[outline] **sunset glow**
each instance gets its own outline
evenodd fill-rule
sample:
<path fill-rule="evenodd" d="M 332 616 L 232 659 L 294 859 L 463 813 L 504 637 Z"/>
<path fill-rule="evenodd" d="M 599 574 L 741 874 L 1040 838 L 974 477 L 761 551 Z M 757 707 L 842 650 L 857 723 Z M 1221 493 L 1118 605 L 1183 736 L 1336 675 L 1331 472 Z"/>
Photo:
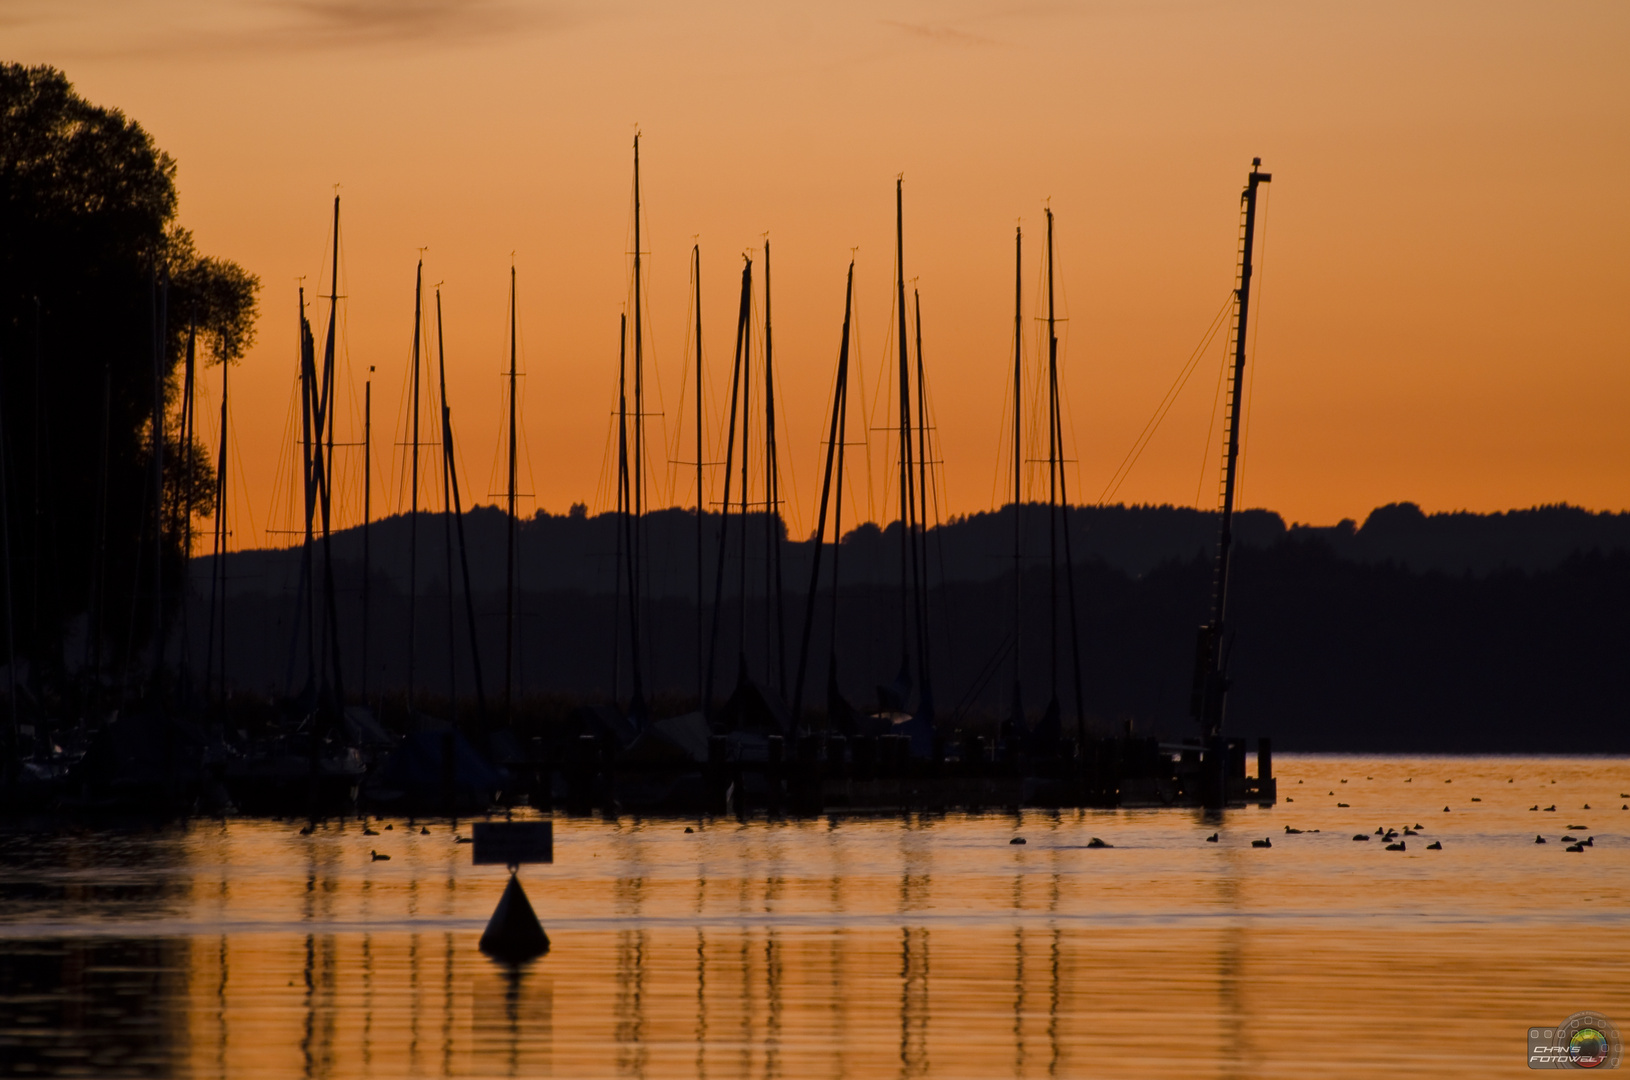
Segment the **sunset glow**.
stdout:
<path fill-rule="evenodd" d="M 905 275 L 922 293 L 924 349 L 944 466 L 942 516 L 1006 503 L 998 477 L 1013 323 L 1013 227 L 1024 227 L 1026 315 L 1038 314 L 1043 207 L 1056 213 L 1073 499 L 1213 505 L 1220 433 L 1210 429 L 1222 345 L 1213 346 L 1123 484 L 1109 482 L 1233 285 L 1239 189 L 1254 155 L 1276 176 L 1263 208 L 1243 502 L 1323 524 L 1393 501 L 1486 511 L 1565 501 L 1600 510 L 1630 508 L 1630 215 L 1624 195 L 1630 175 L 1630 10 L 1618 3 L 922 5 L 581 5 L 499 0 L 68 3 L 7 5 L 8 58 L 61 67 L 89 101 L 125 110 L 179 161 L 180 219 L 205 251 L 237 261 L 263 281 L 258 343 L 234 373 L 234 547 L 277 543 L 288 524 L 299 278 L 310 297 L 329 293 L 325 267 L 334 184 L 341 197 L 342 442 L 361 439 L 362 384 L 374 368 L 375 516 L 407 506 L 399 465 L 417 257 L 444 294 L 449 385 L 466 492 L 495 502 L 509 269 L 517 267 L 526 449 L 521 510 L 611 509 L 605 466 L 617 363 L 617 320 L 630 296 L 632 139 L 642 131 L 650 351 L 660 391 L 652 423 L 656 504 L 695 504 L 679 418 L 691 320 L 690 247 L 701 244 L 710 441 L 722 425 L 740 259 L 773 243 L 776 360 L 792 532 L 809 532 L 843 304 L 843 272 L 854 253 L 864 400 L 882 426 L 878 379 L 892 357 L 893 184 L 905 176 Z M 858 514 L 886 520 L 887 447 L 873 432 L 871 504 L 856 479 Z M 360 521 L 360 453 L 350 451 L 337 524 Z"/>

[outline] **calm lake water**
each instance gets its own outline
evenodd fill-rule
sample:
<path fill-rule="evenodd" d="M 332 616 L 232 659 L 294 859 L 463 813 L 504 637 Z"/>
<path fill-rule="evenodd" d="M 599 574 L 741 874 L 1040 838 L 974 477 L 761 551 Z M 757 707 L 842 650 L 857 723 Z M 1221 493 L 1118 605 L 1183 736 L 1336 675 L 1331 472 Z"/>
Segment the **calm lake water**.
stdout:
<path fill-rule="evenodd" d="M 1497 1076 L 1526 1074 L 1526 1028 L 1595 1008 L 1630 1032 L 1630 809 L 1630 760 L 1589 758 L 1279 757 L 1280 805 L 1229 812 L 1220 826 L 1191 811 L 1052 812 L 774 821 L 556 818 L 556 864 L 521 871 L 554 950 L 516 974 L 485 959 L 475 945 L 506 879 L 502 868 L 475 866 L 446 819 L 365 836 L 355 820 L 299 836 L 297 823 L 212 818 L 152 831 L 0 833 L 0 1072 L 16 1076 L 1115 1077 Z M 1421 824 L 1402 853 L 1352 835 Z M 1595 837 L 1583 854 L 1564 851 L 1568 837 Z"/>

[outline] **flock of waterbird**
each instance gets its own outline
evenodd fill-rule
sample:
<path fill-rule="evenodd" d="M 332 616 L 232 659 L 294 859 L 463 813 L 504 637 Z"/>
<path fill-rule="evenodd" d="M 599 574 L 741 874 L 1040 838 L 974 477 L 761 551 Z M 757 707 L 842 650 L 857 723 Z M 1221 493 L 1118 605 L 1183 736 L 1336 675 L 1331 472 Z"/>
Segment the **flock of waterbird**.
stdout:
<path fill-rule="evenodd" d="M 1408 851 L 1406 838 L 1424 833 L 1425 829 L 1419 822 L 1413 826 L 1406 826 L 1401 834 L 1390 827 L 1378 827 L 1373 834 L 1357 833 L 1351 839 L 1357 842 L 1367 842 L 1379 836 L 1386 845 L 1385 851 Z M 1586 848 L 1594 847 L 1594 835 L 1583 837 L 1563 836 L 1559 841 L 1566 844 L 1565 851 L 1571 853 L 1583 853 Z M 1272 848 L 1271 836 L 1251 841 L 1252 848 Z M 1319 829 L 1304 830 L 1285 825 L 1285 835 L 1301 835 L 1308 832 L 1319 833 Z M 1555 804 L 1541 808 L 1537 803 L 1529 808 L 1529 812 L 1558 812 Z M 1589 825 L 1570 824 L 1565 827 L 1568 832 L 1588 832 Z M 1426 850 L 1436 851 L 1443 850 L 1442 841 L 1434 841 L 1426 845 Z M 1205 838 L 1206 842 L 1220 843 L 1220 834 L 1215 832 Z M 1549 840 L 1542 834 L 1536 834 L 1534 844 L 1546 844 Z M 1336 808 L 1350 808 L 1350 803 L 1337 801 Z M 1630 811 L 1630 802 L 1621 804 L 1621 810 Z M 1587 801 L 1580 809 L 1588 811 L 1593 808 Z M 1620 792 L 1620 799 L 1630 799 L 1630 793 Z M 1481 803 L 1481 797 L 1471 797 L 1470 802 Z M 1452 813 L 1451 806 L 1445 805 L 1442 812 Z M 1294 797 L 1287 797 L 1284 802 L 1293 803 Z M 1413 783 L 1413 777 L 1405 779 L 1404 783 Z M 1445 779 L 1444 784 L 1454 783 L 1452 779 Z M 1348 784 L 1348 779 L 1341 779 L 1340 784 Z M 1334 797 L 1336 791 L 1330 790 L 1327 794 Z M 1508 778 L 1508 784 L 1515 783 L 1514 778 Z M 1365 780 L 1373 780 L 1374 776 L 1367 776 Z"/>
<path fill-rule="evenodd" d="M 1420 836 L 1428 830 L 1418 822 L 1412 826 L 1405 826 L 1401 832 L 1388 826 L 1377 827 L 1373 833 L 1358 832 L 1351 837 L 1354 842 L 1369 842 L 1378 837 L 1385 845 L 1385 851 L 1407 852 L 1407 838 Z M 1558 839 L 1569 853 L 1581 853 L 1594 846 L 1594 835 L 1579 838 L 1566 835 Z M 1287 824 L 1284 828 L 1284 836 L 1291 836 L 1321 833 L 1320 829 L 1300 829 Z M 1085 846 L 1090 849 L 1107 849 L 1115 846 L 1094 835 Z M 1273 847 L 1271 836 L 1249 841 L 1252 848 L 1263 849 Z M 1537 803 L 1528 808 L 1530 812 L 1558 812 L 1556 804 L 1542 807 Z M 388 861 L 392 856 L 370 849 L 371 861 Z M 364 816 L 362 832 L 366 836 L 379 836 L 379 832 L 372 828 Z M 1443 842 L 1435 840 L 1425 845 L 1425 851 L 1443 851 Z M 1569 823 L 1566 832 L 1588 832 L 1589 826 Z M 297 831 L 302 836 L 311 836 L 315 825 L 309 823 Z M 1206 843 L 1221 843 L 1220 831 L 1204 837 Z M 469 844 L 471 839 L 454 833 L 455 844 Z M 1028 841 L 1022 837 L 1014 837 L 1008 842 L 1012 845 L 1025 845 Z M 1536 834 L 1534 844 L 1545 844 L 1549 842 L 1543 834 Z M 431 835 L 428 826 L 419 826 L 419 835 Z M 383 830 L 392 831 L 395 825 L 386 822 Z M 1337 808 L 1349 808 L 1350 804 L 1338 801 Z M 1630 801 L 1621 805 L 1621 810 L 1630 811 Z M 1620 793 L 1619 798 L 1630 800 L 1630 793 Z M 1442 812 L 1452 813 L 1452 806 L 1445 805 Z M 1586 802 L 1580 809 L 1588 811 L 1593 808 Z M 1481 797 L 1471 797 L 1470 802 L 1482 802 Z M 1295 802 L 1294 797 L 1286 797 L 1285 803 Z M 693 833 L 692 827 L 685 827 L 685 833 Z M 1341 779 L 1340 784 L 1348 784 L 1348 779 Z M 1411 776 L 1404 783 L 1414 782 Z"/>
<path fill-rule="evenodd" d="M 417 835 L 428 836 L 433 835 L 429 827 L 410 820 L 406 825 L 405 832 L 412 833 L 417 824 Z M 363 836 L 374 837 L 381 835 L 381 831 L 374 828 L 369 822 L 367 815 L 362 815 L 361 820 Z M 371 848 L 369 853 L 371 862 L 391 861 L 392 855 L 383 853 Z M 299 836 L 311 836 L 317 829 L 316 822 L 308 822 L 297 831 Z M 455 831 L 452 837 L 454 844 L 473 844 L 473 838 L 460 835 Z M 394 823 L 386 822 L 381 818 L 375 817 L 375 823 L 383 823 L 383 831 L 395 831 Z"/>

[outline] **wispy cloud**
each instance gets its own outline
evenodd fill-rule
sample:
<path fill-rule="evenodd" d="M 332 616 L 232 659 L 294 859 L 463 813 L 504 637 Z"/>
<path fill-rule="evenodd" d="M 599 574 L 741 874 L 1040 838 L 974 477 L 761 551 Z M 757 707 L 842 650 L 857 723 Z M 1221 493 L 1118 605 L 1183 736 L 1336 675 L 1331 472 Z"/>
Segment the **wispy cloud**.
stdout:
<path fill-rule="evenodd" d="M 134 3 L 123 0 L 0 0 L 0 26 L 11 24 L 26 29 L 36 45 L 55 55 L 115 58 L 268 53 L 351 48 L 433 48 L 560 29 L 582 20 L 577 0 L 140 0 Z"/>
<path fill-rule="evenodd" d="M 445 41 L 494 36 L 523 31 L 560 19 L 556 12 L 538 3 L 519 3 L 512 0 L 269 0 L 262 6 L 281 15 L 277 36 L 286 44 L 309 46 L 345 46 Z"/>
<path fill-rule="evenodd" d="M 890 20 L 880 20 L 882 24 L 896 29 L 916 38 L 939 44 L 959 46 L 997 46 L 1003 44 L 996 39 L 962 30 L 946 24 L 909 22 Z"/>

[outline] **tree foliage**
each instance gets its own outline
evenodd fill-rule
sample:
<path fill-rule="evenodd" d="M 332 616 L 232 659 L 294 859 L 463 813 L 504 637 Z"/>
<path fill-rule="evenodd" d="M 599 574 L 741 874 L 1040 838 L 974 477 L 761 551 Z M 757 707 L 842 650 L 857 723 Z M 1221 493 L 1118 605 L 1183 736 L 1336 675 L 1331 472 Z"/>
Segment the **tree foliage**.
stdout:
<path fill-rule="evenodd" d="M 176 163 L 133 119 L 80 98 L 62 71 L 4 63 L 0 68 L 0 415 L 17 648 L 48 672 L 82 659 L 61 654 L 66 622 L 82 613 L 116 656 L 144 646 L 157 582 L 172 604 L 179 585 L 184 511 L 170 495 L 161 515 L 154 514 L 151 449 L 156 375 L 168 447 L 165 470 L 173 493 L 184 483 L 201 496 L 192 509 L 212 513 L 211 453 L 176 444 L 182 365 L 189 334 L 196 330 L 200 370 L 241 358 L 254 340 L 258 280 L 235 263 L 199 254 L 190 232 L 177 225 Z M 153 573 L 155 517 L 162 522 L 158 574 Z"/>

